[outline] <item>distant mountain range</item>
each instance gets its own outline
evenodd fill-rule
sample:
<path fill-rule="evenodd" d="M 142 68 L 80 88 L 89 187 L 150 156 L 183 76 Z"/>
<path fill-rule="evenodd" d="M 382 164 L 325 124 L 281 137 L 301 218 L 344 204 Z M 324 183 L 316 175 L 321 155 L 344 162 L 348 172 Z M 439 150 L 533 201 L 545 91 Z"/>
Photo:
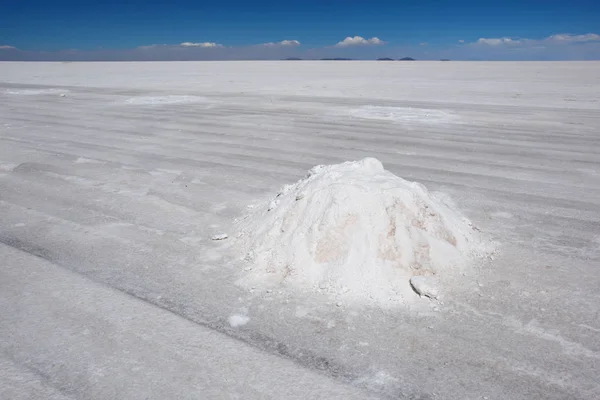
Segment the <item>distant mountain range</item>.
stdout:
<path fill-rule="evenodd" d="M 378 58 L 377 61 L 416 61 L 416 59 L 410 57 L 406 57 L 396 60 L 392 58 L 385 57 L 383 58 Z M 350 61 L 354 59 L 348 58 L 322 58 L 321 61 Z M 286 58 L 283 60 L 292 61 L 298 61 L 303 60 L 302 58 L 294 57 L 288 57 L 290 58 Z M 450 60 L 444 59 L 440 60 L 443 61 L 448 61 Z"/>
<path fill-rule="evenodd" d="M 416 60 L 410 57 L 405 57 L 397 60 L 398 61 L 414 61 Z M 397 61 L 391 58 L 386 57 L 384 58 L 378 58 L 377 61 Z"/>
<path fill-rule="evenodd" d="M 354 59 L 348 58 L 322 58 L 321 61 L 350 61 Z M 290 58 L 286 58 L 283 60 L 292 61 L 298 61 L 303 60 L 302 58 L 294 57 L 288 57 Z M 307 59 L 315 61 L 317 59 Z"/>

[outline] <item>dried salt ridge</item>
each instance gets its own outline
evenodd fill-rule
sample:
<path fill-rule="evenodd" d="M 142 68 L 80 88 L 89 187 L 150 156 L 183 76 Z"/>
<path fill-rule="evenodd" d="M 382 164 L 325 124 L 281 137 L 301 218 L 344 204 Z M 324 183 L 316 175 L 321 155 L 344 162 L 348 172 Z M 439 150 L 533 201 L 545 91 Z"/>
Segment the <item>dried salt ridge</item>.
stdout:
<path fill-rule="evenodd" d="M 423 185 L 405 180 L 385 170 L 381 162 L 372 157 L 358 161 L 312 168 L 305 178 L 292 185 L 285 185 L 271 202 L 255 209 L 242 223 L 241 244 L 247 264 L 244 275 L 238 283 L 246 287 L 271 287 L 280 285 L 326 292 L 338 300 L 389 305 L 418 297 L 409 283 L 412 277 L 457 274 L 475 258 L 486 255 L 484 242 L 468 220 L 455 210 L 453 205 L 442 195 L 429 193 Z"/>

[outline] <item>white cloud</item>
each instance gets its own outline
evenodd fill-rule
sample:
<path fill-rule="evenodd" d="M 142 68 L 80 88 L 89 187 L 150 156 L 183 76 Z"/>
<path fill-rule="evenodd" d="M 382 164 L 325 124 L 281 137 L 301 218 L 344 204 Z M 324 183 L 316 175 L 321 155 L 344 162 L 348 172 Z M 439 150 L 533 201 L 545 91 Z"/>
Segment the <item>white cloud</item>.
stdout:
<path fill-rule="evenodd" d="M 420 46 L 426 46 L 429 44 L 426 42 L 422 42 L 421 41 Z"/>
<path fill-rule="evenodd" d="M 137 47 L 137 49 L 150 49 L 163 46 L 167 46 L 163 44 L 153 44 L 151 45 L 146 45 Z"/>
<path fill-rule="evenodd" d="M 219 44 L 212 42 L 202 42 L 198 43 L 190 42 L 184 42 L 179 45 L 179 46 L 184 47 L 194 47 L 209 48 L 224 47 L 220 44 Z"/>
<path fill-rule="evenodd" d="M 545 40 L 549 41 L 567 43 L 578 43 L 596 41 L 600 41 L 600 35 L 593 33 L 587 33 L 589 34 L 577 35 L 563 34 L 559 34 L 553 35 L 545 39 Z"/>
<path fill-rule="evenodd" d="M 297 46 L 301 44 L 298 40 L 284 40 L 279 43 L 283 46 Z"/>
<path fill-rule="evenodd" d="M 600 35 L 593 33 L 589 33 L 587 34 L 578 35 L 566 34 L 557 34 L 541 39 L 519 39 L 507 37 L 495 38 L 479 38 L 474 44 L 478 45 L 499 46 L 507 45 L 510 46 L 528 46 L 551 45 L 562 45 L 577 43 L 600 42 Z"/>
<path fill-rule="evenodd" d="M 504 37 L 500 38 L 481 38 L 477 40 L 476 44 L 481 44 L 493 46 L 503 45 L 510 44 L 517 44 L 521 43 L 521 40 L 517 39 L 513 39 L 508 37 Z"/>
<path fill-rule="evenodd" d="M 347 37 L 342 41 L 339 42 L 334 46 L 337 47 L 362 46 L 367 45 L 383 45 L 387 43 L 376 37 L 370 39 L 366 39 L 360 36 L 355 36 L 353 37 Z"/>
<path fill-rule="evenodd" d="M 16 47 L 8 45 L 0 45 L 0 50 L 7 50 L 16 49 Z"/>
<path fill-rule="evenodd" d="M 465 42 L 465 40 L 459 40 L 458 43 L 460 44 L 464 44 Z"/>
<path fill-rule="evenodd" d="M 274 42 L 264 43 L 263 46 L 270 47 L 282 46 L 285 47 L 292 47 L 301 45 L 301 43 L 297 40 L 283 40 L 279 42 Z"/>

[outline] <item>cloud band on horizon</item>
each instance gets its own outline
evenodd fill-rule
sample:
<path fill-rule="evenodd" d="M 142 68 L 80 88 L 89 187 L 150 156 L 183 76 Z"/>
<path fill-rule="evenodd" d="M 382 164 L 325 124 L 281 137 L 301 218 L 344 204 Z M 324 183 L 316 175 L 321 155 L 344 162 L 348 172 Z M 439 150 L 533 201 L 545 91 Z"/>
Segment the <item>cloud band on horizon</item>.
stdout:
<path fill-rule="evenodd" d="M 243 46 L 228 46 L 215 42 L 194 42 L 188 41 L 177 44 L 156 44 L 127 49 L 63 50 L 50 52 L 24 50 L 8 44 L 0 45 L 0 60 L 7 61 L 128 61 L 247 60 L 272 60 L 286 58 L 304 58 L 309 59 L 332 58 L 374 59 L 379 57 L 400 58 L 406 56 L 421 59 L 488 60 L 600 60 L 600 35 L 595 33 L 577 34 L 560 33 L 539 39 L 522 38 L 506 36 L 494 38 L 482 37 L 473 41 L 458 40 L 458 44 L 438 45 L 415 42 L 412 46 L 381 46 L 388 43 L 376 37 L 366 39 L 360 36 L 348 37 L 332 46 L 316 47 L 304 47 L 299 40 L 286 39 L 281 41 Z"/>

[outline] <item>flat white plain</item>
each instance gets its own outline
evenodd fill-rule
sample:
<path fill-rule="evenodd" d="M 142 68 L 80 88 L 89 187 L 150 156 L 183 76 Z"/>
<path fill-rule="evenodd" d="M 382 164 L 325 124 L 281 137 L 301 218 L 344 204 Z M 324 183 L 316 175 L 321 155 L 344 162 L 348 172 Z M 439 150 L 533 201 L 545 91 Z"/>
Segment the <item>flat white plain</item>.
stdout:
<path fill-rule="evenodd" d="M 600 348 L 598 317 L 600 277 L 600 63 L 446 63 L 306 62 L 97 63 L 0 63 L 0 398 L 9 398 L 224 398 L 428 398 L 595 399 L 600 397 L 597 370 Z M 468 276 L 458 277 L 443 304 L 428 302 L 402 312 L 368 308 L 354 309 L 279 291 L 244 290 L 234 285 L 241 263 L 230 257 L 232 240 L 210 241 L 215 232 L 233 233 L 233 222 L 284 184 L 295 182 L 312 166 L 366 158 L 376 157 L 394 174 L 448 194 L 478 229 L 491 234 L 502 246 L 492 261 Z M 233 329 L 227 319 L 241 309 L 247 309 L 253 320 L 242 329 Z"/>

